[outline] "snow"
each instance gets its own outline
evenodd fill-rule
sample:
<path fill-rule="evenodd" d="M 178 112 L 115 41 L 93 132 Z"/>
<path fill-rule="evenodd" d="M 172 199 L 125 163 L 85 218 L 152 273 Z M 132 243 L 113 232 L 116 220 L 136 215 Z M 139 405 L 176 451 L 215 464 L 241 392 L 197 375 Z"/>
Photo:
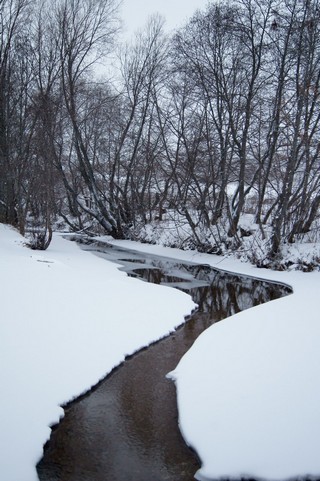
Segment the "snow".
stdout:
<path fill-rule="evenodd" d="M 48 251 L 38 254 L 23 247 L 23 240 L 11 229 L 0 225 L 0 302 L 1 310 L 0 333 L 0 379 L 2 392 L 0 403 L 0 461 L 2 481 L 33 481 L 37 479 L 34 466 L 41 455 L 43 444 L 50 435 L 49 425 L 57 421 L 62 414 L 61 404 L 87 389 L 123 360 L 124 356 L 173 330 L 195 306 L 188 296 L 173 289 L 147 284 L 128 277 L 113 264 L 80 250 L 76 245 L 56 235 Z M 177 385 L 180 427 L 187 443 L 196 449 L 203 464 L 196 476 L 200 480 L 247 476 L 273 480 L 320 475 L 320 459 L 318 451 L 318 435 L 320 428 L 320 391 L 319 370 L 320 362 L 318 304 L 320 273 L 276 272 L 258 269 L 234 259 L 124 241 L 112 241 L 117 245 L 168 257 L 213 265 L 224 270 L 282 282 L 293 286 L 295 294 L 242 312 L 214 325 L 202 334 L 170 375 Z"/>
<path fill-rule="evenodd" d="M 294 294 L 239 313 L 209 328 L 198 338 L 170 376 L 176 383 L 177 387 L 180 427 L 186 442 L 196 450 L 203 463 L 195 478 L 201 481 L 247 477 L 274 480 L 281 480 L 302 477 L 320 477 L 320 461 L 318 440 L 320 428 L 320 380 L 319 376 L 320 358 L 320 331 L 319 314 L 320 272 L 274 272 L 256 268 L 233 259 L 153 246 L 141 246 L 117 240 L 116 244 L 181 259 L 208 264 L 226 270 L 277 281 L 293 286 Z"/>
<path fill-rule="evenodd" d="M 113 264 L 80 250 L 76 244 L 56 236 L 47 251 L 41 253 L 30 250 L 23 245 L 23 239 L 11 228 L 0 225 L 0 305 L 1 309 L 0 332 L 0 383 L 1 387 L 0 410 L 0 457 L 1 481 L 35 481 L 37 477 L 35 466 L 42 455 L 42 447 L 50 435 L 50 425 L 57 422 L 64 412 L 60 405 L 89 389 L 115 367 L 129 354 L 172 331 L 195 306 L 190 297 L 183 293 L 166 287 L 147 284 L 128 277 Z"/>
<path fill-rule="evenodd" d="M 316 275 L 312 275 L 314 282 L 307 294 L 302 288 L 291 298 L 282 299 L 239 314 L 212 328 L 197 340 L 192 350 L 182 360 L 172 375 L 178 382 L 181 427 L 188 443 L 196 446 L 203 463 L 197 479 L 217 478 L 222 476 L 239 478 L 245 476 L 270 479 L 284 479 L 306 475 L 316 475 L 320 473 L 319 451 L 317 442 L 320 424 L 319 355 L 319 319 L 309 314 L 317 307 Z M 202 406 L 194 414 L 194 405 Z"/>

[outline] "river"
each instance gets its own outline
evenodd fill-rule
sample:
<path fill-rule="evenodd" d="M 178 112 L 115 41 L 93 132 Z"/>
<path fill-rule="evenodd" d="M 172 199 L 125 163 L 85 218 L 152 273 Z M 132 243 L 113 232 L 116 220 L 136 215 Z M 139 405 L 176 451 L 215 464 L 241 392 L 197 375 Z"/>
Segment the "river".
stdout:
<path fill-rule="evenodd" d="M 200 463 L 196 453 L 185 444 L 179 430 L 175 388 L 174 383 L 166 378 L 166 374 L 174 369 L 183 355 L 191 346 L 196 338 L 209 326 L 237 312 L 291 293 L 288 287 L 247 277 L 225 273 L 204 265 L 193 264 L 122 249 L 100 243 L 81 244 L 83 248 L 120 265 L 128 274 L 144 281 L 167 285 L 180 289 L 190 294 L 198 305 L 197 311 L 187 319 L 186 323 L 169 336 L 129 357 L 88 393 L 64 406 L 65 416 L 58 425 L 53 427 L 51 438 L 45 446 L 43 457 L 36 467 L 40 481 L 192 481 Z"/>

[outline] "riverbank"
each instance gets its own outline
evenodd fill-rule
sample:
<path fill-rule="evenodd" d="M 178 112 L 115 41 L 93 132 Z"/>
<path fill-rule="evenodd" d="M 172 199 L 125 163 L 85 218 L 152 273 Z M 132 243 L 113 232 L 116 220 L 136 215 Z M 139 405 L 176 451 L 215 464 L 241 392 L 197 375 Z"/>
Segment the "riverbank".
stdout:
<path fill-rule="evenodd" d="M 152 285 L 130 278 L 115 265 L 81 250 L 76 244 L 55 236 L 49 250 L 42 252 L 32 251 L 24 246 L 24 239 L 11 228 L 0 224 L 0 305 L 1 309 L 0 332 L 0 477 L 2 481 L 37 481 L 36 464 L 42 455 L 42 447 L 50 435 L 49 425 L 57 422 L 63 413 L 61 405 L 87 390 L 101 379 L 128 355 L 173 331 L 176 326 L 184 322 L 184 316 L 194 308 L 194 304 L 186 294 L 166 287 Z"/>
<path fill-rule="evenodd" d="M 6 481 L 32 481 L 36 480 L 35 465 L 41 455 L 43 444 L 50 434 L 49 424 L 57 421 L 62 412 L 59 405 L 87 389 L 131 352 L 172 330 L 194 306 L 189 297 L 175 290 L 147 284 L 128 278 L 113 265 L 82 251 L 75 245 L 56 236 L 48 251 L 39 253 L 26 249 L 17 232 L 0 225 L 1 305 L 0 344 L 2 397 L 0 402 L 1 422 L 1 480 Z M 183 358 L 172 375 L 178 386 L 180 425 L 187 442 L 197 450 L 203 463 L 197 479 L 250 475 L 271 479 L 285 479 L 291 476 L 320 474 L 316 433 L 320 428 L 319 410 L 320 400 L 319 377 L 320 356 L 318 346 L 320 330 L 317 318 L 317 299 L 320 283 L 320 273 L 280 272 L 260 270 L 235 260 L 209 255 L 123 241 L 112 241 L 118 245 L 169 257 L 209 264 L 221 269 L 283 282 L 294 286 L 293 295 L 238 314 L 207 330 Z"/>
<path fill-rule="evenodd" d="M 201 335 L 171 374 L 177 385 L 180 427 L 187 443 L 195 448 L 202 462 L 202 467 L 196 475 L 199 480 L 226 478 L 238 479 L 242 477 L 279 480 L 320 476 L 320 460 L 318 450 L 318 435 L 320 427 L 320 383 L 319 378 L 320 360 L 319 341 L 320 335 L 319 308 L 320 272 L 303 273 L 298 271 L 278 272 L 257 268 L 233 259 L 154 246 L 147 246 L 125 241 L 115 241 L 114 244 L 167 256 L 212 265 L 224 270 L 281 282 L 293 286 L 293 295 L 241 312 L 208 329 Z"/>

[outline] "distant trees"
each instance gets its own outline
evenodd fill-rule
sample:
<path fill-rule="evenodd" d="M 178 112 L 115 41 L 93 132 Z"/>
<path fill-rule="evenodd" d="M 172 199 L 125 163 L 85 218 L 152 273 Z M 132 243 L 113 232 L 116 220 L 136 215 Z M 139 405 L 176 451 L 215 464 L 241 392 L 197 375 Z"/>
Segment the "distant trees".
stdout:
<path fill-rule="evenodd" d="M 245 210 L 246 201 L 251 199 L 251 211 L 265 236 L 264 226 L 268 223 L 270 240 L 269 253 L 271 257 L 277 254 L 282 241 L 292 242 L 296 234 L 307 232 L 318 214 L 319 200 L 319 145 L 317 140 L 319 133 L 319 2 L 294 0 L 283 3 L 272 0 L 241 0 L 218 5 L 213 3 L 203 12 L 198 12 L 173 39 L 173 67 L 176 80 L 175 99 L 179 90 L 182 100 L 177 106 L 175 124 L 181 135 L 177 140 L 177 147 L 182 139 L 185 150 L 179 166 L 184 165 L 189 176 L 183 176 L 184 188 L 176 191 L 188 191 L 187 198 L 193 205 L 193 216 L 186 215 L 192 230 L 204 231 L 201 219 L 206 219 L 206 225 L 221 225 L 222 216 L 228 221 L 224 226 L 228 238 L 239 245 L 239 221 Z"/>
<path fill-rule="evenodd" d="M 273 225 L 272 248 L 273 252 L 277 252 L 283 237 L 291 243 L 296 234 L 308 232 L 320 206 L 319 191 L 319 104 L 320 47 L 319 40 L 320 14 L 318 2 L 305 2 L 292 2 L 291 8 L 284 12 L 279 11 L 277 15 L 277 30 L 274 41 L 277 48 L 282 72 L 278 82 L 278 91 L 281 87 L 281 103 L 279 107 L 279 121 L 277 145 L 277 154 L 274 159 L 277 166 L 279 183 L 273 217 Z"/>
<path fill-rule="evenodd" d="M 120 74 L 116 81 L 98 80 L 93 69 L 100 57 L 114 50 L 118 26 L 118 0 L 62 0 L 29 2 L 25 0 L 0 0 L 0 17 L 2 33 L 0 39 L 0 220 L 19 227 L 21 232 L 32 229 L 35 246 L 45 248 L 49 244 L 55 219 L 60 218 L 73 229 L 100 229 L 115 237 L 139 237 L 142 227 L 158 218 L 160 222 L 168 209 L 178 226 L 187 225 L 190 233 L 189 245 L 217 251 L 222 247 L 239 248 L 243 235 L 251 235 L 242 226 L 243 214 L 250 213 L 256 223 L 260 237 L 267 246 L 266 257 L 275 259 L 283 242 L 291 242 L 311 229 L 318 216 L 320 204 L 320 179 L 319 158 L 320 6 L 318 0 L 241 0 L 209 4 L 206 10 L 197 12 L 184 27 L 170 39 L 164 35 L 162 19 L 152 17 L 145 29 L 120 53 Z"/>
<path fill-rule="evenodd" d="M 89 212 L 105 229 L 114 234 L 113 218 L 105 199 L 105 192 L 99 189 L 93 170 L 91 146 L 86 137 L 87 126 L 91 120 L 83 108 L 84 98 L 93 96 L 93 89 L 89 89 L 91 68 L 101 56 L 110 50 L 118 25 L 116 13 L 118 4 L 116 0 L 58 0 L 51 2 L 41 1 L 32 3 L 21 0 L 1 0 L 0 9 L 3 29 L 1 51 L 1 117 L 0 204 L 0 221 L 20 226 L 20 231 L 24 233 L 27 217 L 39 235 L 39 239 L 44 239 L 43 247 L 47 246 L 51 230 L 52 217 L 62 210 L 62 197 L 67 196 L 71 213 L 79 213 L 79 209 Z"/>

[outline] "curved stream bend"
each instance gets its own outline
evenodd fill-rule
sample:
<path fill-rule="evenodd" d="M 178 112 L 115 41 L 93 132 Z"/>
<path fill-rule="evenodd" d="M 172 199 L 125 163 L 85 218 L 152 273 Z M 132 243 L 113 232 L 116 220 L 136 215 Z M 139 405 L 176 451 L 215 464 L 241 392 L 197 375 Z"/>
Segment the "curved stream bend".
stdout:
<path fill-rule="evenodd" d="M 174 369 L 181 358 L 201 332 L 217 321 L 245 309 L 282 296 L 291 292 L 288 287 L 251 278 L 223 273 L 205 265 L 198 265 L 121 249 L 103 244 L 83 245 L 86 250 L 92 250 L 95 254 L 122 265 L 127 274 L 147 281 L 179 288 L 190 294 L 199 307 L 186 323 L 169 336 L 130 357 L 87 394 L 64 406 L 65 416 L 59 424 L 53 428 L 52 435 L 44 450 L 44 455 L 37 467 L 39 479 L 43 481 L 192 481 L 200 463 L 197 457 L 185 444 L 180 433 L 177 420 L 178 416 L 174 384 L 166 378 L 166 374 Z"/>

